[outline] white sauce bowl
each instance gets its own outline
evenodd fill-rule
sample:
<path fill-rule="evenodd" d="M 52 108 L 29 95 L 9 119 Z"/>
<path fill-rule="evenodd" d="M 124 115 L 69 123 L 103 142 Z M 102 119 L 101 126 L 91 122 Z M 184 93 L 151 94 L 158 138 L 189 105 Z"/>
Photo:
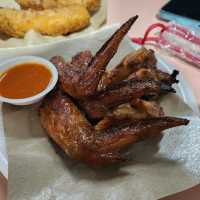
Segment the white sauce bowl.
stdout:
<path fill-rule="evenodd" d="M 32 56 L 21 56 L 11 59 L 9 59 L 5 61 L 0 63 L 0 73 L 3 73 L 11 68 L 12 68 L 17 65 L 25 63 L 36 63 L 44 65 L 46 68 L 50 70 L 52 77 L 49 83 L 45 89 L 41 92 L 34 96 L 26 98 L 20 99 L 13 99 L 0 96 L 0 101 L 15 105 L 30 105 L 38 102 L 54 88 L 58 80 L 58 72 L 56 68 L 51 62 L 46 59 L 40 57 Z"/>

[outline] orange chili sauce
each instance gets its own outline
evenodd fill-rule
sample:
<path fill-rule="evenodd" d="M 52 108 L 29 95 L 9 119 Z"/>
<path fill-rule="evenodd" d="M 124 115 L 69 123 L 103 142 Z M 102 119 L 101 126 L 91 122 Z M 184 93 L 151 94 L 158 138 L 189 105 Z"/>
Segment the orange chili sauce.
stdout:
<path fill-rule="evenodd" d="M 23 63 L 25 64 L 20 64 L 13 67 L 1 74 L 0 79 L 0 95 L 7 98 L 18 99 L 26 98 L 34 96 L 43 91 L 48 85 L 52 77 L 52 75 L 49 69 L 44 65 L 37 63 Z"/>

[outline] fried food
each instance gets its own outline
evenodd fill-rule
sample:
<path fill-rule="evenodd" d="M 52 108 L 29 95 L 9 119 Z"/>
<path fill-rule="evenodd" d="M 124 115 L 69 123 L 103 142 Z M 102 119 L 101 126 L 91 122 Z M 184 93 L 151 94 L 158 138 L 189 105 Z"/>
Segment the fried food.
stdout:
<path fill-rule="evenodd" d="M 55 36 L 60 35 L 65 35 L 82 29 L 89 25 L 90 21 L 90 17 L 88 12 L 84 6 L 78 5 L 72 5 L 68 7 L 62 8 L 50 9 L 42 11 L 24 10 L 18 10 L 3 8 L 0 9 L 0 32 L 14 37 L 23 37 L 31 28 L 38 32 L 45 35 Z"/>
<path fill-rule="evenodd" d="M 131 57 L 132 63 L 138 63 L 130 66 L 134 68 L 126 71 L 125 64 L 119 67 L 122 72 L 122 76 L 117 74 L 117 79 L 108 76 L 112 81 L 107 85 L 99 90 L 99 85 L 102 79 L 107 74 L 106 67 L 116 52 L 121 41 L 130 28 L 133 23 L 137 18 L 137 15 L 124 24 L 113 35 L 93 57 L 90 51 L 85 51 L 78 54 L 72 58 L 71 62 L 65 62 L 64 58 L 57 56 L 51 60 L 57 67 L 59 74 L 59 82 L 54 92 L 48 95 L 44 100 L 40 108 L 40 119 L 42 125 L 52 139 L 72 158 L 89 164 L 93 166 L 100 166 L 107 165 L 127 160 L 120 151 L 129 145 L 142 140 L 159 135 L 163 130 L 182 125 L 186 125 L 190 122 L 186 119 L 170 117 L 165 117 L 162 109 L 157 103 L 147 100 L 143 97 L 155 94 L 160 97 L 162 91 L 169 92 L 175 92 L 171 85 L 176 82 L 176 72 L 173 76 L 162 72 L 156 69 L 156 59 L 154 60 L 153 51 L 141 50 L 140 55 L 145 51 L 151 56 L 143 56 L 140 60 L 138 56 Z M 157 70 L 156 76 L 152 76 L 152 72 L 147 79 L 139 70 L 143 65 L 147 69 Z M 134 72 L 138 76 L 130 77 Z M 147 57 L 151 59 L 143 59 Z"/>
<path fill-rule="evenodd" d="M 29 9 L 29 8 L 38 10 L 49 9 L 55 8 L 58 7 L 67 7 L 70 5 L 77 4 L 82 5 L 86 7 L 90 13 L 92 13 L 98 10 L 100 6 L 101 2 L 101 0 L 16 0 L 16 1 L 21 7 L 21 8 L 25 9 Z"/>

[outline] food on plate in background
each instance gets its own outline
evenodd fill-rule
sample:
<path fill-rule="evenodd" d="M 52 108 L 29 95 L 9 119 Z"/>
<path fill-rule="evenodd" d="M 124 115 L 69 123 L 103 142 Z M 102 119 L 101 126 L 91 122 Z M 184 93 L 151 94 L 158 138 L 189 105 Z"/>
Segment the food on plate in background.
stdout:
<path fill-rule="evenodd" d="M 171 92 L 175 92 L 173 84 L 179 82 L 175 79 L 178 73 L 176 70 L 171 75 L 156 68 L 156 59 L 153 51 L 143 48 L 135 52 L 124 58 L 120 65 L 110 71 L 106 71 L 106 67 L 117 51 L 121 41 L 137 18 L 137 15 L 129 20 L 118 30 L 112 36 L 93 57 L 90 51 L 84 51 L 74 56 L 70 62 L 65 62 L 64 58 L 57 56 L 50 59 L 57 67 L 59 74 L 59 82 L 55 90 L 44 99 L 40 109 L 40 116 L 41 124 L 51 138 L 72 158 L 76 160 L 82 161 L 92 166 L 101 166 L 116 163 L 127 159 L 121 152 L 121 150 L 133 143 L 152 137 L 160 135 L 163 130 L 174 127 L 188 124 L 190 120 L 164 116 L 163 110 L 155 101 L 162 95 Z M 116 73 L 119 69 L 122 73 Z"/>
<path fill-rule="evenodd" d="M 19 3 L 22 9 L 0 8 L 0 33 L 8 36 L 22 38 L 29 30 L 33 30 L 44 35 L 53 36 L 66 35 L 70 33 L 77 32 L 90 25 L 90 19 L 93 14 L 100 9 L 101 4 L 101 0 L 47 0 L 43 1 L 31 0 L 18 0 L 17 2 Z"/>
<path fill-rule="evenodd" d="M 3 8 L 0 9 L 0 32 L 14 37 L 22 37 L 31 29 L 33 29 L 41 34 L 54 36 L 61 35 L 65 35 L 82 29 L 88 26 L 90 22 L 90 16 L 88 12 L 84 6 L 78 5 L 72 5 L 67 7 L 61 8 L 49 9 L 41 11 L 31 10 L 19 10 Z"/>
<path fill-rule="evenodd" d="M 100 6 L 101 0 L 42 0 L 44 1 L 38 0 L 16 0 L 17 3 L 24 9 L 30 9 L 28 8 L 40 10 L 53 8 L 58 7 L 63 7 L 68 6 L 74 4 L 79 4 L 83 5 L 87 8 L 90 13 L 93 13 L 98 10 Z"/>

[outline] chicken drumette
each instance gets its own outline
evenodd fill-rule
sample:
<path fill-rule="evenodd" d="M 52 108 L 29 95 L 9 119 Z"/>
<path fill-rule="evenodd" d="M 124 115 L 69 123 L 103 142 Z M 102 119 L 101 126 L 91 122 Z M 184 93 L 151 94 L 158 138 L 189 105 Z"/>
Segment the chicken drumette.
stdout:
<path fill-rule="evenodd" d="M 59 72 L 59 83 L 55 91 L 48 95 L 40 108 L 40 117 L 42 125 L 46 130 L 50 137 L 72 158 L 83 161 L 94 166 L 101 166 L 125 160 L 120 152 L 124 147 L 141 140 L 158 135 L 163 130 L 182 125 L 187 125 L 189 120 L 171 117 L 163 117 L 162 109 L 150 101 L 145 100 L 145 98 L 157 95 L 158 96 L 164 92 L 175 92 L 171 85 L 176 82 L 176 71 L 171 75 L 156 69 L 156 61 L 153 51 L 144 49 L 128 56 L 114 69 L 110 72 L 106 72 L 106 67 L 109 62 L 116 52 L 121 41 L 137 18 L 137 16 L 127 21 L 103 46 L 94 57 L 89 51 L 82 52 L 75 56 L 70 63 L 66 63 L 62 57 L 56 57 L 52 58 L 52 62 L 56 65 Z M 138 107 L 144 111 L 143 117 L 134 117 L 133 107 Z M 145 75 L 139 71 L 141 69 L 149 71 Z"/>

